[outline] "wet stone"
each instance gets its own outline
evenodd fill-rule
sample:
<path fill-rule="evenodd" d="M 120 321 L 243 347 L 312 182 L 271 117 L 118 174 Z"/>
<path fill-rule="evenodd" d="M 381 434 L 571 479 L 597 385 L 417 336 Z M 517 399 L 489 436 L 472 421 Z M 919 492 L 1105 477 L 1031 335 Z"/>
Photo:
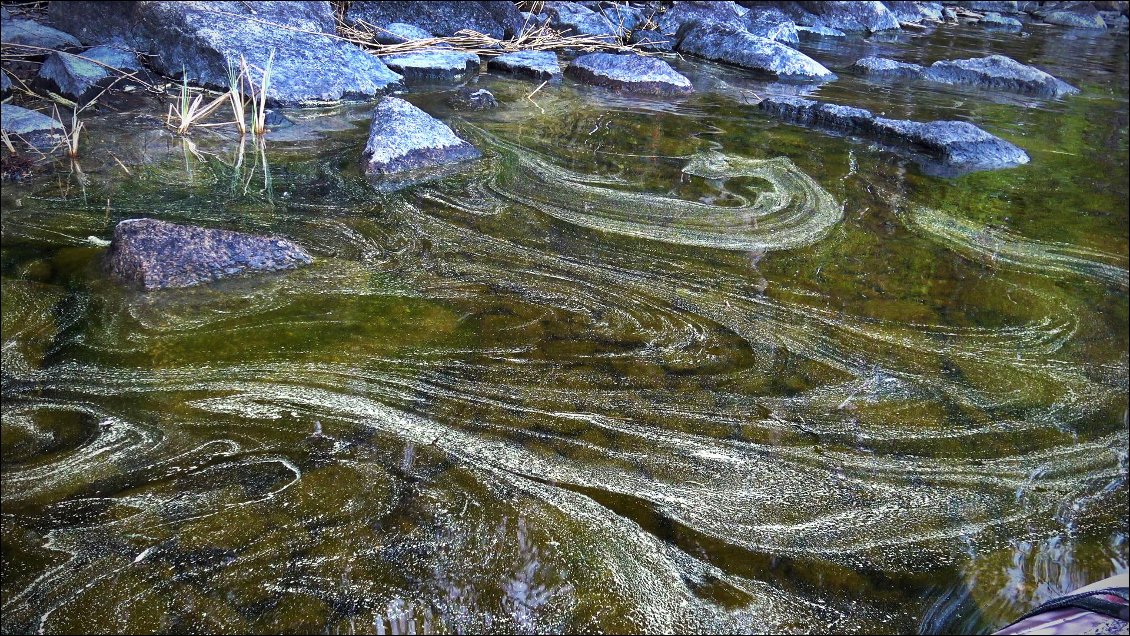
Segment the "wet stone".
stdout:
<path fill-rule="evenodd" d="M 122 76 L 108 67 L 125 72 L 139 71 L 142 67 L 137 57 L 133 52 L 109 46 L 98 46 L 76 55 L 62 52 L 52 53 L 41 66 L 37 81 L 49 89 L 73 100 L 80 104 L 84 104 Z"/>
<path fill-rule="evenodd" d="M 575 59 L 565 71 L 568 76 L 583 83 L 639 94 L 664 95 L 687 94 L 693 92 L 690 80 L 677 72 L 667 63 L 656 58 L 632 54 L 590 53 Z"/>
<path fill-rule="evenodd" d="M 778 42 L 751 34 L 740 26 L 711 22 L 694 24 L 681 38 L 678 48 L 681 52 L 742 67 L 787 81 L 830 81 L 836 78 L 835 74 L 815 60 L 796 50 Z"/>
<path fill-rule="evenodd" d="M 489 90 L 481 88 L 477 89 L 469 87 L 463 87 L 458 90 L 448 99 L 448 103 L 455 108 L 463 110 L 485 110 L 495 108 L 499 105 L 496 98 Z"/>
<path fill-rule="evenodd" d="M 1030 159 L 1022 149 L 967 122 L 945 121 L 919 122 L 881 118 L 864 109 L 838 105 L 800 98 L 782 97 L 771 97 L 760 102 L 759 108 L 770 115 L 789 122 L 814 128 L 852 135 L 907 149 L 940 162 L 935 172 L 955 173 L 1012 167 L 1028 163 Z"/>
<path fill-rule="evenodd" d="M 225 230 L 179 225 L 151 219 L 133 219 L 120 222 L 115 228 L 107 259 L 108 268 L 112 278 L 121 284 L 146 290 L 189 287 L 247 273 L 285 270 L 312 263 L 312 257 L 299 246 L 284 238 L 260 236 Z"/>
<path fill-rule="evenodd" d="M 465 28 L 497 38 L 508 38 L 517 34 L 523 23 L 521 13 L 514 3 L 506 0 L 464 0 L 459 2 L 439 1 L 407 1 L 397 0 L 375 1 L 362 0 L 350 3 L 345 18 L 350 23 L 362 20 L 371 25 L 383 28 L 394 23 L 411 24 L 437 36 L 451 36 Z"/>
<path fill-rule="evenodd" d="M 60 122 L 44 114 L 17 106 L 3 103 L 0 107 L 0 128 L 11 137 L 16 144 L 21 141 L 38 148 L 50 148 L 59 142 L 64 132 L 64 128 Z"/>
<path fill-rule="evenodd" d="M 333 9 L 328 3 L 294 2 L 247 3 L 154 1 L 120 3 L 110 12 L 101 3 L 58 3 L 48 6 L 53 22 L 68 29 L 89 45 L 121 42 L 132 49 L 154 54 L 148 60 L 157 71 L 174 78 L 185 72 L 192 83 L 223 90 L 228 88 L 228 61 L 238 62 L 242 54 L 253 67 L 265 68 L 270 54 L 274 51 L 267 101 L 276 106 L 313 106 L 345 99 L 372 98 L 399 87 L 401 77 L 386 67 L 380 59 L 337 37 Z"/>
<path fill-rule="evenodd" d="M 79 40 L 70 34 L 34 21 L 25 19 L 5 19 L 0 24 L 5 44 L 20 44 L 48 49 L 66 49 L 79 48 L 81 44 Z"/>
<path fill-rule="evenodd" d="M 398 98 L 386 97 L 381 100 L 374 110 L 368 141 L 363 153 L 363 166 L 366 173 L 372 175 L 392 174 L 480 158 L 481 152 L 455 134 L 449 127 L 408 102 Z"/>
<path fill-rule="evenodd" d="M 387 66 L 402 75 L 407 82 L 441 82 L 456 83 L 462 81 L 477 72 L 480 66 L 480 58 L 475 54 L 459 51 L 432 50 L 389 56 L 382 58 Z"/>
<path fill-rule="evenodd" d="M 549 80 L 561 77 L 562 73 L 560 65 L 555 54 L 550 51 L 520 51 L 495 57 L 488 61 L 487 65 L 490 70 L 537 81 Z"/>
<path fill-rule="evenodd" d="M 987 28 L 1016 31 L 1022 30 L 1023 24 L 1015 18 L 1001 15 L 997 13 L 991 12 L 985 14 L 980 23 Z"/>

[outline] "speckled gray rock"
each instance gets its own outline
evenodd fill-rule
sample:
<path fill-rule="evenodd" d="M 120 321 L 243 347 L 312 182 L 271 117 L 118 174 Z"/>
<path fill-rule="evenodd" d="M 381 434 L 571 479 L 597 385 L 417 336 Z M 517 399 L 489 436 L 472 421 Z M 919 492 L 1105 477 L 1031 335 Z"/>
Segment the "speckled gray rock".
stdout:
<path fill-rule="evenodd" d="M 488 60 L 488 69 L 499 72 L 537 81 L 542 81 L 560 78 L 562 74 L 560 65 L 555 54 L 550 51 L 520 51 L 497 56 Z"/>
<path fill-rule="evenodd" d="M 689 79 L 675 71 L 670 65 L 661 59 L 632 54 L 592 53 L 576 58 L 565 71 L 566 75 L 583 83 L 639 94 L 662 95 L 688 94 L 694 91 Z"/>
<path fill-rule="evenodd" d="M 610 40 L 620 37 L 631 28 L 626 26 L 622 29 L 614 22 L 603 14 L 572 1 L 551 1 L 545 3 L 544 12 L 551 27 L 568 35 L 582 35 L 606 38 Z"/>
<path fill-rule="evenodd" d="M 1014 0 L 959 0 L 951 3 L 977 12 L 1018 13 L 1019 11 L 1018 3 Z"/>
<path fill-rule="evenodd" d="M 11 90 L 12 84 L 6 72 L 0 72 L 0 96 L 7 96 Z"/>
<path fill-rule="evenodd" d="M 378 43 L 385 44 L 397 44 L 409 41 L 433 38 L 433 34 L 415 25 L 397 22 L 378 27 L 374 30 L 374 37 Z"/>
<path fill-rule="evenodd" d="M 743 19 L 749 10 L 729 0 L 715 2 L 707 1 L 679 1 L 659 16 L 657 21 L 660 31 L 666 34 L 676 34 L 697 23 L 714 22 L 731 24 L 744 27 Z"/>
<path fill-rule="evenodd" d="M 450 36 L 463 29 L 468 29 L 497 38 L 509 38 L 517 34 L 524 22 L 520 12 L 514 3 L 505 0 L 419 1 L 393 0 L 380 1 L 360 0 L 351 3 L 345 17 L 347 22 L 363 20 L 369 24 L 382 27 L 396 22 L 414 25 L 437 36 Z"/>
<path fill-rule="evenodd" d="M 67 50 L 82 46 L 77 38 L 70 34 L 34 21 L 25 19 L 7 19 L 0 22 L 0 31 L 4 43 L 28 45 L 48 49 Z"/>
<path fill-rule="evenodd" d="M 985 57 L 951 61 L 941 60 L 927 67 L 876 57 L 861 58 L 851 67 L 854 72 L 877 78 L 917 79 L 955 85 L 967 85 L 993 91 L 1001 91 L 1043 97 L 1057 97 L 1078 93 L 1078 89 L 1049 74 L 1034 67 L 1025 65 L 1005 56 L 995 55 Z"/>
<path fill-rule="evenodd" d="M 1028 163 L 1030 159 L 1022 149 L 967 122 L 947 121 L 918 122 L 877 117 L 867 110 L 792 97 L 771 97 L 762 101 L 758 106 L 762 111 L 788 122 L 824 130 L 858 136 L 884 144 L 909 150 L 928 159 L 919 162 L 927 171 L 951 174 L 980 170 L 1006 168 Z"/>
<path fill-rule="evenodd" d="M 1021 94 L 1045 97 L 1058 97 L 1078 93 L 1078 89 L 1049 74 L 1034 67 L 1022 64 L 1008 57 L 1000 55 L 993 55 L 988 57 L 936 62 L 926 70 L 925 79 L 942 83 L 971 85 L 988 90 L 999 90 Z"/>
<path fill-rule="evenodd" d="M 879 0 L 867 1 L 802 1 L 795 3 L 817 17 L 818 21 L 811 23 L 811 26 L 824 26 L 848 32 L 872 32 L 899 29 L 899 21 Z"/>
<path fill-rule="evenodd" d="M 998 14 L 1000 13 L 990 12 L 985 14 L 979 23 L 986 28 L 1013 31 L 1019 31 L 1023 29 L 1023 25 L 1018 19 Z"/>
<path fill-rule="evenodd" d="M 37 82 L 48 89 L 82 104 L 93 98 L 122 75 L 107 69 L 108 66 L 125 72 L 140 71 L 142 66 L 135 53 L 110 46 L 98 46 L 77 54 L 58 52 L 50 54 L 41 67 L 37 77 Z"/>
<path fill-rule="evenodd" d="M 834 80 L 836 75 L 819 63 L 801 52 L 777 42 L 751 34 L 740 26 L 714 22 L 701 22 L 691 26 L 684 34 L 677 48 L 684 53 L 731 64 L 769 75 L 781 80 L 818 82 Z"/>
<path fill-rule="evenodd" d="M 249 64 L 264 67 L 272 50 L 275 54 L 267 100 L 275 106 L 309 106 L 346 99 L 368 99 L 400 87 L 400 76 L 387 68 L 378 58 L 337 37 L 332 5 L 325 2 L 187 2 L 116 2 L 111 10 L 97 2 L 59 2 L 48 5 L 53 21 L 89 44 L 107 44 L 118 40 L 133 49 L 150 54 L 147 62 L 159 72 L 172 77 L 181 77 L 182 65 L 192 83 L 227 90 L 229 60 L 237 62 L 243 54 Z"/>
<path fill-rule="evenodd" d="M 752 34 L 786 44 L 799 44 L 799 38 L 795 22 L 779 9 L 772 6 L 753 5 L 742 19 L 742 25 Z"/>
<path fill-rule="evenodd" d="M 1 104 L 0 109 L 0 128 L 17 142 L 22 141 L 38 148 L 51 148 L 60 141 L 64 132 L 64 128 L 60 122 L 41 113 L 10 104 Z"/>
<path fill-rule="evenodd" d="M 369 136 L 362 158 L 363 167 L 366 173 L 372 175 L 387 175 L 479 158 L 481 154 L 476 148 L 460 138 L 446 125 L 404 100 L 392 97 L 385 97 L 379 102 L 374 110 Z"/>
<path fill-rule="evenodd" d="M 927 2 L 890 0 L 882 2 L 900 23 L 920 23 L 926 21 L 941 21 L 943 17 L 943 8 L 941 2 Z"/>
<path fill-rule="evenodd" d="M 1089 2 L 1079 2 L 1077 3 L 1064 3 L 1060 5 L 1055 5 L 1045 10 L 1041 10 L 1038 14 L 1045 23 L 1077 28 L 1098 29 L 1106 29 L 1106 23 L 1096 8 Z"/>
<path fill-rule="evenodd" d="M 916 64 L 906 63 L 882 57 L 866 57 L 858 60 L 849 68 L 852 72 L 869 77 L 884 79 L 921 79 L 925 72 L 925 67 Z"/>
<path fill-rule="evenodd" d="M 488 90 L 484 88 L 461 87 L 448 98 L 448 103 L 454 108 L 461 110 L 486 110 L 495 108 L 499 105 L 494 95 Z"/>
<path fill-rule="evenodd" d="M 480 67 L 480 58 L 474 54 L 456 50 L 446 51 L 437 50 L 433 51 L 423 51 L 383 57 L 383 61 L 388 67 L 401 74 L 408 83 L 435 82 L 455 83 L 460 82 L 477 73 Z"/>
<path fill-rule="evenodd" d="M 126 286 L 148 290 L 189 287 L 243 274 L 291 269 L 311 263 L 313 259 L 304 249 L 284 238 L 259 236 L 232 231 L 181 225 L 150 219 L 132 219 L 122 221 L 116 226 L 107 256 L 108 271 L 113 279 Z"/>

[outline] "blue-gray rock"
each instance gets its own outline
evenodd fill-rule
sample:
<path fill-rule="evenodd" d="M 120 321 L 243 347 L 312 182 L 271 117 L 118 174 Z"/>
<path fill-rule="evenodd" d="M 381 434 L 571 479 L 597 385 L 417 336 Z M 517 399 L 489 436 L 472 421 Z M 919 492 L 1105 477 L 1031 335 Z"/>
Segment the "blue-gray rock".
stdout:
<path fill-rule="evenodd" d="M 6 7 L 0 7 L 0 20 L 7 20 L 12 19 L 12 15 Z"/>
<path fill-rule="evenodd" d="M 1042 9 L 1038 14 L 1045 23 L 1077 28 L 1098 29 L 1106 29 L 1106 23 L 1096 8 L 1089 2 L 1079 2 L 1077 3 L 1064 3 L 1060 5 L 1056 5 L 1046 10 Z"/>
<path fill-rule="evenodd" d="M 363 21 L 373 26 L 384 27 L 393 23 L 402 23 L 414 25 L 437 36 L 451 36 L 464 29 L 472 30 L 496 38 L 510 38 L 518 34 L 524 22 L 520 12 L 513 2 L 503 0 L 421 1 L 392 0 L 384 1 L 358 0 L 350 4 L 345 16 L 347 22 Z"/>
<path fill-rule="evenodd" d="M 601 12 L 590 9 L 576 2 L 566 1 L 551 1 L 545 3 L 544 12 L 548 17 L 549 26 L 568 35 L 581 35 L 605 38 L 610 41 L 624 36 L 632 28 L 626 25 L 621 26 L 619 22 L 620 15 L 608 16 Z M 638 17 L 625 11 L 623 17 L 631 22 L 638 22 Z"/>
<path fill-rule="evenodd" d="M 968 85 L 986 90 L 1007 92 L 1044 97 L 1057 97 L 1078 93 L 1078 89 L 1039 69 L 1018 62 L 1005 56 L 994 55 L 981 58 L 973 58 L 961 60 L 941 60 L 927 67 L 876 57 L 861 58 L 852 66 L 852 70 L 863 75 L 879 78 L 917 79 L 955 85 Z"/>
<path fill-rule="evenodd" d="M 858 60 L 850 67 L 851 71 L 864 76 L 882 79 L 921 79 L 925 73 L 925 67 L 916 64 L 906 63 L 882 57 L 866 57 Z"/>
<path fill-rule="evenodd" d="M 432 82 L 441 83 L 455 83 L 460 82 L 477 73 L 480 67 L 480 60 L 478 56 L 467 52 L 451 50 L 432 50 L 415 52 L 383 57 L 383 61 L 388 67 L 402 75 L 407 82 L 412 83 Z"/>
<path fill-rule="evenodd" d="M 71 99 L 81 105 L 95 97 L 112 83 L 118 80 L 123 74 L 110 69 L 126 72 L 142 71 L 142 66 L 134 52 L 109 46 L 98 46 L 78 54 L 59 52 L 50 54 L 41 67 L 36 81 L 48 89 Z"/>
<path fill-rule="evenodd" d="M 1016 13 L 1020 12 L 1018 4 L 1015 0 L 964 0 L 951 3 L 977 12 Z"/>
<path fill-rule="evenodd" d="M 377 27 L 374 33 L 374 38 L 378 43 L 385 44 L 398 44 L 415 40 L 429 39 L 435 36 L 431 33 L 415 25 L 397 22 L 393 22 L 382 27 Z"/>
<path fill-rule="evenodd" d="M 11 90 L 12 84 L 6 72 L 0 71 L 0 96 L 7 96 Z"/>
<path fill-rule="evenodd" d="M 1105 24 L 1108 29 L 1119 30 L 1124 31 L 1130 28 L 1130 17 L 1117 11 L 1100 11 L 1100 15 L 1103 19 Z"/>
<path fill-rule="evenodd" d="M 786 44 L 799 44 L 799 38 L 796 25 L 790 17 L 776 7 L 771 6 L 753 5 L 741 20 L 741 24 L 752 34 Z"/>
<path fill-rule="evenodd" d="M 64 128 L 60 122 L 41 113 L 10 104 L 1 104 L 0 109 L 0 128 L 15 141 L 22 141 L 40 149 L 53 147 L 63 138 Z"/>
<path fill-rule="evenodd" d="M 925 156 L 928 160 L 919 162 L 926 170 L 950 174 L 980 170 L 1006 168 L 1028 163 L 1030 159 L 1022 149 L 967 122 L 947 121 L 918 122 L 877 117 L 867 110 L 793 97 L 769 97 L 760 102 L 759 107 L 762 111 L 788 122 L 823 130 L 857 136 Z"/>
<path fill-rule="evenodd" d="M 942 83 L 971 85 L 988 90 L 999 90 L 1021 94 L 1045 97 L 1058 97 L 1078 93 L 1078 89 L 1049 74 L 1034 67 L 1022 64 L 1008 57 L 1000 55 L 993 55 L 988 57 L 948 61 L 944 60 L 935 62 L 926 71 L 925 79 Z"/>
<path fill-rule="evenodd" d="M 400 76 L 387 68 L 378 58 L 337 37 L 332 5 L 325 2 L 255 2 L 253 16 L 248 2 L 190 2 L 155 1 L 149 2 L 117 2 L 110 11 L 102 2 L 51 3 L 48 10 L 56 24 L 72 32 L 86 43 L 101 44 L 120 40 L 133 49 L 150 54 L 149 63 L 162 74 L 179 78 L 183 68 L 191 82 L 222 90 L 227 88 L 229 60 L 237 64 L 242 54 L 250 64 L 265 68 L 270 52 L 275 52 L 267 100 L 276 106 L 309 106 L 346 99 L 367 99 L 400 87 Z"/>
<path fill-rule="evenodd" d="M 298 245 L 284 238 L 260 236 L 232 231 L 174 224 L 152 219 L 131 219 L 122 221 L 116 226 L 106 258 L 110 276 L 122 285 L 147 290 L 189 287 L 244 274 L 292 269 L 313 262 L 312 257 Z"/>
<path fill-rule="evenodd" d="M 987 28 L 1014 31 L 1022 31 L 1023 25 L 1018 19 L 1006 16 L 1003 16 L 998 13 L 993 12 L 989 12 L 984 14 L 979 23 Z"/>
<path fill-rule="evenodd" d="M 796 50 L 775 41 L 751 34 L 740 26 L 715 22 L 700 22 L 690 26 L 683 35 L 677 48 L 684 53 L 742 67 L 783 80 L 820 82 L 834 80 L 836 75 L 815 60 Z"/>
<path fill-rule="evenodd" d="M 5 19 L 0 24 L 0 33 L 5 44 L 19 44 L 37 47 L 45 49 L 64 50 L 81 47 L 78 39 L 70 34 L 34 21 L 25 19 Z"/>
<path fill-rule="evenodd" d="M 550 80 L 561 77 L 562 73 L 560 65 L 555 54 L 550 51 L 519 51 L 498 56 L 490 59 L 487 64 L 488 69 L 515 76 L 538 81 Z"/>
<path fill-rule="evenodd" d="M 878 0 L 868 1 L 802 1 L 791 3 L 781 3 L 782 7 L 798 25 L 825 27 L 847 32 L 873 32 L 900 28 L 898 19 Z"/>
<path fill-rule="evenodd" d="M 675 2 L 668 10 L 659 15 L 657 22 L 660 31 L 665 34 L 675 35 L 695 24 L 706 22 L 726 23 L 744 27 L 743 19 L 749 10 L 729 0 L 716 2 L 708 1 L 693 1 L 685 0 Z"/>
<path fill-rule="evenodd" d="M 521 14 L 523 21 L 523 26 L 522 31 L 527 31 L 539 28 L 547 24 L 548 24 L 548 16 L 540 13 L 539 14 L 523 11 Z"/>
<path fill-rule="evenodd" d="M 943 8 L 941 2 L 928 2 L 888 0 L 883 3 L 900 23 L 920 23 L 924 21 L 943 21 Z"/>
<path fill-rule="evenodd" d="M 364 170 L 369 175 L 387 175 L 475 159 L 482 155 L 476 148 L 460 138 L 446 125 L 404 100 L 392 97 L 385 97 L 379 102 L 374 110 L 369 136 L 362 158 Z"/>
<path fill-rule="evenodd" d="M 464 110 L 484 110 L 496 108 L 499 105 L 494 95 L 488 90 L 484 88 L 461 87 L 449 97 L 448 102 L 453 108 Z"/>
<path fill-rule="evenodd" d="M 680 74 L 664 61 L 657 58 L 631 54 L 591 53 L 576 58 L 565 71 L 566 75 L 583 83 L 639 94 L 662 95 L 672 95 L 687 94 L 694 91 L 689 79 Z"/>

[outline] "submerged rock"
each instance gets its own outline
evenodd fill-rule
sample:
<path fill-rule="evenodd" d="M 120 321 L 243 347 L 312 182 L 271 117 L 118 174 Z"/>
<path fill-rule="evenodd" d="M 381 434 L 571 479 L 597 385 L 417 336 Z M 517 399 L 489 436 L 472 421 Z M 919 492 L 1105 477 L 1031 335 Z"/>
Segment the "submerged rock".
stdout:
<path fill-rule="evenodd" d="M 961 172 L 1012 167 L 1028 163 L 1030 159 L 1022 149 L 967 122 L 947 121 L 918 122 L 877 117 L 868 110 L 791 97 L 772 97 L 761 101 L 759 108 L 769 114 L 789 122 L 835 132 L 848 134 L 907 149 L 940 162 L 939 166 L 926 166 L 941 172 Z"/>
<path fill-rule="evenodd" d="M 499 105 L 496 98 L 489 90 L 482 88 L 476 89 L 469 87 L 462 87 L 449 97 L 448 103 L 455 108 L 465 110 L 485 110 L 495 108 Z"/>
<path fill-rule="evenodd" d="M 254 2 L 254 16 L 248 3 L 199 1 L 195 2 L 154 1 L 150 2 L 117 2 L 110 11 L 100 2 L 50 3 L 49 10 L 56 23 L 71 31 L 87 44 L 103 44 L 120 41 L 129 47 L 150 54 L 149 62 L 158 72 L 178 78 L 184 71 L 191 81 L 225 91 L 228 85 L 228 62 L 237 64 L 242 54 L 250 64 L 265 68 L 269 55 L 274 52 L 267 100 L 276 106 L 306 106 L 346 99 L 372 98 L 400 86 L 400 76 L 387 68 L 378 58 L 337 37 L 332 5 L 322 2 Z"/>
<path fill-rule="evenodd" d="M 1078 89 L 1049 74 L 1034 67 L 1025 65 L 1005 56 L 995 55 L 982 58 L 973 58 L 962 60 L 938 61 L 928 67 L 899 62 L 885 58 L 871 57 L 859 59 L 851 68 L 855 71 L 868 76 L 884 78 L 917 79 L 955 85 L 968 85 L 987 90 L 993 90 L 1045 97 L 1058 97 L 1078 93 Z"/>
<path fill-rule="evenodd" d="M 384 175 L 409 171 L 479 158 L 482 154 L 470 144 L 460 138 L 446 125 L 404 100 L 392 97 L 385 97 L 379 102 L 374 110 L 369 136 L 362 158 L 364 170 L 369 175 Z"/>
<path fill-rule="evenodd" d="M 108 268 L 112 278 L 122 284 L 147 290 L 188 287 L 247 273 L 286 270 L 311 263 L 313 259 L 305 250 L 287 239 L 254 235 L 231 231 L 174 224 L 152 219 L 131 219 L 120 222 L 115 228 L 107 257 Z"/>
<path fill-rule="evenodd" d="M 495 57 L 488 61 L 488 69 L 537 81 L 549 80 L 561 77 L 562 71 L 556 55 L 550 51 L 520 51 Z"/>
<path fill-rule="evenodd" d="M 984 15 L 979 23 L 988 28 L 1016 31 L 1022 30 L 1023 25 L 1018 19 L 1000 15 L 999 13 L 989 12 Z"/>
<path fill-rule="evenodd" d="M 514 3 L 505 0 L 421 1 L 390 0 L 386 1 L 359 0 L 351 3 L 346 13 L 346 22 L 362 20 L 371 25 L 385 28 L 394 23 L 413 25 L 437 36 L 451 36 L 464 28 L 498 38 L 509 38 L 517 35 L 525 21 Z"/>
<path fill-rule="evenodd" d="M 693 92 L 691 82 L 664 61 L 657 58 L 631 54 L 591 53 L 575 59 L 566 70 L 566 75 L 583 83 L 640 94 L 663 95 L 687 94 Z"/>
<path fill-rule="evenodd" d="M 38 76 L 38 81 L 50 90 L 73 100 L 80 105 L 84 104 L 122 76 L 114 72 L 110 68 L 126 72 L 141 71 L 142 66 L 135 53 L 110 46 L 98 46 L 83 52 L 79 55 L 61 52 L 52 53 L 41 66 Z"/>
<path fill-rule="evenodd" d="M 12 138 L 13 142 L 17 144 L 22 141 L 36 148 L 49 148 L 55 145 L 62 139 L 64 132 L 64 126 L 58 121 L 41 113 L 10 104 L 1 104 L 0 109 L 0 129 Z"/>
<path fill-rule="evenodd" d="M 1078 89 L 1055 77 L 1034 67 L 1022 64 L 1008 57 L 1000 55 L 993 55 L 988 57 L 936 62 L 927 69 L 926 79 L 951 84 L 965 84 L 991 90 L 1000 90 L 1022 94 L 1049 97 L 1057 97 L 1079 93 Z"/>
<path fill-rule="evenodd" d="M 691 26 L 685 33 L 677 48 L 684 53 L 731 64 L 769 75 L 782 80 L 797 81 L 830 81 L 836 78 L 835 74 L 822 65 L 806 55 L 781 43 L 751 34 L 740 26 L 714 22 L 701 22 Z"/>
<path fill-rule="evenodd" d="M 858 60 L 850 67 L 851 71 L 864 76 L 887 79 L 919 79 L 923 77 L 926 69 L 921 65 L 901 62 L 887 58 L 877 57 L 866 57 Z"/>
<path fill-rule="evenodd" d="M 4 44 L 19 44 L 37 47 L 45 49 L 64 50 L 81 47 L 81 43 L 77 38 L 70 34 L 34 21 L 25 19 L 3 19 L 0 24 Z M 41 55 L 46 52 L 34 52 L 33 55 Z"/>
<path fill-rule="evenodd" d="M 480 65 L 480 58 L 473 53 L 451 50 L 431 50 L 382 57 L 384 63 L 393 70 L 401 74 L 407 82 L 459 82 L 478 72 Z"/>

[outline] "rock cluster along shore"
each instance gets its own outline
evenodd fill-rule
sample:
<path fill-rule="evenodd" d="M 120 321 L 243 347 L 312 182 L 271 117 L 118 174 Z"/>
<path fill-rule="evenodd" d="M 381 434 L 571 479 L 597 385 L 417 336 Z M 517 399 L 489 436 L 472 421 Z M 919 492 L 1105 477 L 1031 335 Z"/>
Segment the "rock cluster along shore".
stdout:
<path fill-rule="evenodd" d="M 505 108 L 488 89 L 466 84 L 485 72 L 530 82 L 571 81 L 651 99 L 683 99 L 695 92 L 696 65 L 703 59 L 776 84 L 779 94 L 804 94 L 839 77 L 804 45 L 814 38 L 861 39 L 906 28 L 914 35 L 946 22 L 1019 33 L 1037 23 L 1068 33 L 1127 28 L 1128 2 L 946 2 L 880 1 L 666 2 L 551 1 L 534 5 L 538 14 L 505 0 L 384 2 L 358 0 L 340 8 L 328 2 L 167 2 L 50 2 L 46 12 L 3 7 L 3 42 L 21 46 L 28 63 L 5 60 L 1 89 L 27 104 L 13 79 L 83 105 L 107 89 L 186 78 L 195 86 L 227 90 L 229 66 L 243 57 L 255 68 L 273 60 L 268 102 L 274 107 L 304 107 L 354 100 L 376 101 L 368 141 L 359 155 L 363 169 L 379 188 L 404 187 L 421 171 L 464 169 L 482 154 L 448 125 L 391 92 L 449 86 L 448 104 L 457 111 Z M 1017 166 L 1030 160 L 1023 150 L 969 122 L 892 120 L 854 107 L 804 99 L 769 96 L 751 111 L 815 129 L 865 138 L 913 156 L 937 174 Z M 115 232 L 115 278 L 147 288 L 189 285 L 250 271 L 293 266 L 310 260 L 297 246 L 203 230 L 138 221 Z M 980 58 L 936 61 L 927 66 L 884 57 L 864 57 L 839 71 L 877 83 L 908 81 L 967 86 L 988 92 L 1065 99 L 1080 90 L 1040 68 L 1004 56 L 992 55 Z M 383 56 L 375 55 L 338 35 L 338 20 L 372 30 L 378 43 L 399 44 L 471 31 L 500 39 L 513 39 L 544 25 L 570 36 L 634 44 L 639 52 L 575 50 L 522 50 L 490 55 L 490 45 L 470 53 L 445 44 Z M 11 102 L 3 105 L 3 130 L 19 141 L 41 149 L 58 147 L 66 131 L 59 121 Z M 166 241 L 183 241 L 206 251 L 181 254 L 165 266 L 145 251 Z M 223 254 L 203 248 L 227 245 Z M 121 84 L 121 72 L 135 73 Z"/>

